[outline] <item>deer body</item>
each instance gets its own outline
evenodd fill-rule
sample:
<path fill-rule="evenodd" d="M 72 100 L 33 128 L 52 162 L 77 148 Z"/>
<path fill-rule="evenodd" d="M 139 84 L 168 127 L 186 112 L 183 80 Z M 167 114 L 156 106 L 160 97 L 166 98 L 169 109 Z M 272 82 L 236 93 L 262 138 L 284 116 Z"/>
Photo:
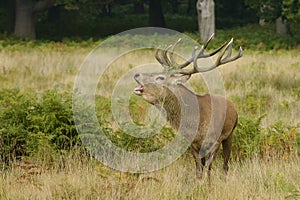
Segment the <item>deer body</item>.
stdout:
<path fill-rule="evenodd" d="M 167 120 L 174 129 L 178 130 L 181 124 L 182 113 L 182 106 L 186 106 L 192 108 L 196 107 L 199 112 L 194 117 L 192 111 L 188 119 L 198 125 L 196 130 L 197 132 L 191 142 L 191 152 L 195 160 L 197 177 L 201 179 L 204 166 L 208 168 L 209 177 L 212 163 L 221 144 L 223 147 L 223 152 L 224 162 L 223 167 L 226 174 L 228 170 L 228 163 L 230 155 L 232 143 L 232 134 L 238 119 L 238 115 L 231 101 L 222 96 L 210 94 L 200 95 L 195 94 L 183 85 L 194 73 L 209 71 L 218 66 L 237 59 L 242 56 L 242 52 L 241 47 L 238 56 L 231 58 L 231 53 L 232 39 L 227 45 L 225 44 L 211 54 L 204 54 L 204 50 L 212 38 L 202 47 L 196 56 L 196 48 L 195 48 L 190 59 L 181 65 L 177 64 L 172 57 L 174 48 L 180 40 L 173 45 L 169 46 L 162 53 L 160 58 L 158 55 L 158 49 L 155 56 L 158 61 L 164 67 L 168 66 L 172 68 L 162 73 L 147 73 L 135 74 L 134 78 L 139 85 L 134 91 L 136 95 L 142 96 L 148 103 L 162 107 L 165 111 Z M 211 56 L 215 54 L 225 47 L 225 48 L 214 65 L 200 69 L 197 64 L 197 59 Z M 196 98 L 196 105 L 183 104 L 179 101 L 180 97 L 190 98 Z M 181 69 L 193 62 L 194 69 Z M 226 50 L 228 50 L 227 56 L 222 58 Z M 171 53 L 167 56 L 168 50 L 172 47 Z M 186 123 L 182 126 L 188 126 Z M 187 135 L 192 134 L 187 132 Z M 175 70 L 173 66 L 176 66 Z M 188 131 L 190 129 L 184 129 Z"/>
<path fill-rule="evenodd" d="M 136 94 L 141 96 L 151 104 L 161 106 L 166 112 L 166 116 L 167 120 L 174 129 L 178 131 L 181 120 L 181 106 L 177 96 L 186 96 L 188 98 L 196 96 L 200 114 L 197 119 L 193 116 L 189 116 L 191 120 L 195 120 L 198 124 L 197 132 L 191 144 L 191 152 L 196 162 L 196 173 L 199 178 L 202 176 L 202 171 L 205 164 L 210 171 L 212 162 L 218 150 L 221 143 L 223 143 L 224 169 L 227 174 L 228 168 L 228 162 L 231 150 L 231 136 L 237 122 L 238 116 L 233 104 L 225 98 L 221 96 L 208 94 L 203 95 L 197 95 L 192 92 L 183 85 L 178 83 L 172 92 L 167 86 L 152 83 L 151 79 L 156 78 L 152 75 L 144 74 L 136 74 L 135 78 L 137 82 L 143 85 L 143 92 L 137 92 Z M 214 101 L 215 107 L 218 108 L 222 108 L 225 106 L 226 109 L 215 109 L 214 113 L 215 117 L 212 121 L 212 114 L 211 101 Z M 204 143 L 205 137 L 214 137 L 217 136 L 216 140 L 211 143 Z M 220 121 L 224 121 L 223 126 L 219 128 Z M 205 155 L 209 149 L 212 149 L 208 156 Z M 205 157 L 209 157 L 207 163 L 205 163 Z M 188 106 L 196 106 L 194 105 L 185 105 Z M 177 97 L 174 93 L 176 91 Z"/>

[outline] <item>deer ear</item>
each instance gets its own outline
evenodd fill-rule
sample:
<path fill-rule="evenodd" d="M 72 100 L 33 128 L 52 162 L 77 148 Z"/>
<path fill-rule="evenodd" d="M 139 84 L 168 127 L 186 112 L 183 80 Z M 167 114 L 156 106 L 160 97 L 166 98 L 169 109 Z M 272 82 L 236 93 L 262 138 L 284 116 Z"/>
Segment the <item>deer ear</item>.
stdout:
<path fill-rule="evenodd" d="M 177 76 L 174 83 L 177 84 L 185 83 L 187 80 L 190 80 L 188 79 L 192 76 L 190 75 L 179 75 L 181 76 Z"/>

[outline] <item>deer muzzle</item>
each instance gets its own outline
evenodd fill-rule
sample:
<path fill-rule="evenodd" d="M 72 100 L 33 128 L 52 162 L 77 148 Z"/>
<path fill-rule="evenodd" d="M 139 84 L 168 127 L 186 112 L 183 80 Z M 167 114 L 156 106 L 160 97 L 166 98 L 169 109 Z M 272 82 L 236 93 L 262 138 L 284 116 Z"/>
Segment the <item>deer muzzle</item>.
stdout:
<path fill-rule="evenodd" d="M 144 90 L 144 86 L 142 85 L 137 86 L 134 90 L 134 93 L 138 95 L 141 95 L 142 94 Z"/>
<path fill-rule="evenodd" d="M 138 86 L 134 89 L 134 93 L 137 95 L 141 95 L 142 94 L 144 90 L 144 86 L 143 85 L 138 79 L 140 76 L 140 74 L 136 74 L 135 73 L 134 78 L 139 85 L 140 86 Z"/>

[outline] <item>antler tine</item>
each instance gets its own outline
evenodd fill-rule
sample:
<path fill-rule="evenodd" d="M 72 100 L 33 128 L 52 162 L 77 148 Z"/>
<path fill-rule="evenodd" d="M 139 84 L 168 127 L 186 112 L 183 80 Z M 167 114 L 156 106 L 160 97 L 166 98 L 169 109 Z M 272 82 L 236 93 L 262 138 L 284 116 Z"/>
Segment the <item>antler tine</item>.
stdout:
<path fill-rule="evenodd" d="M 210 71 L 218 67 L 219 66 L 235 60 L 239 58 L 243 55 L 242 49 L 240 46 L 239 51 L 239 52 L 236 56 L 232 57 L 231 58 L 232 49 L 233 37 L 228 44 L 220 46 L 223 47 L 218 49 L 221 50 L 225 45 L 225 47 L 222 52 L 218 57 L 216 61 L 212 66 L 204 67 L 199 68 L 197 62 L 197 58 L 194 59 L 194 73 L 199 72 L 205 72 Z M 227 50 L 228 50 L 228 52 L 225 58 L 223 58 L 224 55 Z"/>
<path fill-rule="evenodd" d="M 195 46 L 193 52 L 192 53 L 192 57 L 185 62 L 185 63 L 178 65 L 179 70 L 180 69 L 184 68 L 189 65 L 189 64 L 193 62 L 194 58 L 196 55 L 195 55 L 198 48 L 198 46 Z"/>
<path fill-rule="evenodd" d="M 159 51 L 159 46 L 156 50 L 155 57 L 158 62 L 163 66 L 167 65 L 166 64 L 165 60 L 163 60 L 163 59 L 159 57 L 158 53 Z"/>
<path fill-rule="evenodd" d="M 226 46 L 218 58 L 216 64 L 221 65 L 235 60 L 239 58 L 243 55 L 242 49 L 240 46 L 238 54 L 236 56 L 232 57 L 231 58 L 232 50 L 233 37 L 228 44 Z M 225 53 L 227 49 L 228 51 L 226 52 L 228 52 L 225 58 L 222 59 L 222 58 Z"/>
<path fill-rule="evenodd" d="M 169 59 L 167 54 L 169 49 L 173 46 L 171 45 L 170 45 L 164 49 L 161 53 L 161 55 L 159 55 L 159 46 L 156 50 L 155 57 L 158 62 L 166 69 L 164 70 L 168 70 L 169 69 L 167 68 L 172 66 L 172 62 Z"/>
<path fill-rule="evenodd" d="M 173 72 L 174 74 L 179 73 L 185 75 L 190 75 L 195 73 L 198 71 L 195 71 L 195 68 L 189 70 L 187 69 L 181 69 L 185 67 L 182 67 L 181 68 Z M 187 65 L 188 65 L 196 59 L 197 59 L 196 52 L 198 48 L 198 46 L 195 46 L 193 51 L 192 53 L 192 57 L 187 61 L 183 64 L 181 65 L 183 66 L 185 63 L 187 67 Z"/>
<path fill-rule="evenodd" d="M 197 49 L 197 47 L 195 47 L 193 52 L 192 53 L 192 57 L 187 61 L 183 64 L 181 68 L 183 68 L 190 64 L 192 61 L 194 65 L 194 68 L 190 70 L 183 70 L 179 71 L 179 73 L 187 75 L 189 74 L 193 74 L 198 72 L 202 72 L 202 70 L 208 71 L 216 67 L 217 66 L 212 66 L 213 68 L 211 69 L 210 68 L 212 67 L 210 67 L 206 69 L 200 69 L 197 64 L 197 59 L 202 58 L 207 58 L 212 56 L 219 52 L 222 49 L 228 44 L 226 43 L 225 43 L 219 47 L 219 48 L 212 52 L 207 54 L 204 53 L 205 49 L 206 49 L 210 42 L 214 37 L 214 32 L 209 38 L 205 44 L 201 46 L 199 53 L 198 53 L 196 57 L 195 53 Z"/>
<path fill-rule="evenodd" d="M 181 40 L 181 38 L 179 38 L 174 44 L 174 46 L 173 44 L 170 52 L 170 60 L 172 64 L 173 65 L 177 67 L 180 65 L 174 60 L 173 55 L 175 47 L 176 47 Z"/>
<path fill-rule="evenodd" d="M 221 56 L 220 54 L 221 59 L 224 54 L 227 48 L 228 50 L 228 52 L 225 58 L 223 59 L 218 60 L 220 61 L 220 65 L 223 64 L 233 61 L 239 58 L 243 55 L 243 51 L 241 46 L 239 49 L 239 51 L 237 55 L 233 57 L 231 57 L 232 51 L 232 49 L 233 37 L 230 42 L 228 44 L 223 51 L 224 51 L 224 53 L 222 52 Z"/>
<path fill-rule="evenodd" d="M 169 56 L 172 66 L 174 66 L 178 69 L 181 69 L 187 66 L 191 63 L 193 62 L 194 56 L 193 56 L 189 59 L 183 63 L 181 64 L 180 64 L 175 61 L 173 56 L 174 52 L 174 51 L 176 47 L 180 42 L 183 39 L 179 38 L 172 46 L 172 48 L 171 48 Z M 198 47 L 195 47 L 192 53 L 192 55 L 195 54 L 196 51 Z"/>
<path fill-rule="evenodd" d="M 210 42 L 214 37 L 214 32 L 210 37 L 205 44 L 206 45 L 201 46 L 201 48 L 197 56 L 197 60 L 199 58 L 205 58 L 210 57 L 216 54 L 217 53 L 227 45 L 227 43 L 225 43 L 219 47 L 219 48 L 212 52 L 207 54 L 204 54 L 205 49 L 206 49 Z"/>
<path fill-rule="evenodd" d="M 233 38 L 232 37 L 229 43 L 228 42 L 228 46 L 227 49 L 228 47 L 228 52 L 225 58 L 223 59 L 225 60 L 229 59 L 231 57 L 232 51 Z"/>
<path fill-rule="evenodd" d="M 161 57 L 163 58 L 159 58 L 157 49 L 156 54 L 155 56 L 158 61 L 159 62 L 164 66 L 173 66 L 177 68 L 177 69 L 181 69 L 184 68 L 194 61 L 195 55 L 195 53 L 198 47 L 195 47 L 192 53 L 192 57 L 188 59 L 188 60 L 181 64 L 177 63 L 174 59 L 173 55 L 176 47 L 180 42 L 183 39 L 179 38 L 174 44 L 167 47 L 161 54 Z M 209 42 L 213 39 L 214 35 L 215 34 L 212 34 L 206 43 L 201 49 L 200 52 L 204 52 L 204 49 L 208 46 Z M 204 55 L 206 57 L 212 56 L 213 55 L 223 48 L 225 44 L 218 49 L 214 52 L 210 54 Z M 171 47 L 171 49 L 169 52 L 169 56 L 167 55 L 168 51 Z M 199 53 L 197 57 L 200 55 Z"/>
<path fill-rule="evenodd" d="M 209 38 L 205 44 L 204 47 L 205 49 L 213 38 L 214 38 L 215 34 L 214 32 Z"/>
<path fill-rule="evenodd" d="M 167 66 L 172 67 L 172 63 L 169 59 L 167 54 L 169 49 L 173 46 L 171 45 L 170 45 L 163 50 L 165 51 L 162 51 L 162 56 L 165 61 L 167 64 Z"/>
<path fill-rule="evenodd" d="M 206 57 L 201 57 L 204 58 L 213 56 L 217 53 L 227 45 L 227 43 L 223 43 L 225 44 L 222 44 L 219 48 L 212 52 L 206 55 Z"/>

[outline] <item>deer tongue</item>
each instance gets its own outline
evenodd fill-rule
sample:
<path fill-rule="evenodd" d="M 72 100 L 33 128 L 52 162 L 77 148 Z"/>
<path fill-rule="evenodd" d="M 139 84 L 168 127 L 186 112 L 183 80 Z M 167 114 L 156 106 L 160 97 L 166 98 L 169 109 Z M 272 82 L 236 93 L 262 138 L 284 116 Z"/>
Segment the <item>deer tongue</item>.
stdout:
<path fill-rule="evenodd" d="M 143 92 L 144 88 L 144 86 L 142 85 L 137 86 L 134 90 L 135 93 L 137 94 L 141 94 Z"/>

